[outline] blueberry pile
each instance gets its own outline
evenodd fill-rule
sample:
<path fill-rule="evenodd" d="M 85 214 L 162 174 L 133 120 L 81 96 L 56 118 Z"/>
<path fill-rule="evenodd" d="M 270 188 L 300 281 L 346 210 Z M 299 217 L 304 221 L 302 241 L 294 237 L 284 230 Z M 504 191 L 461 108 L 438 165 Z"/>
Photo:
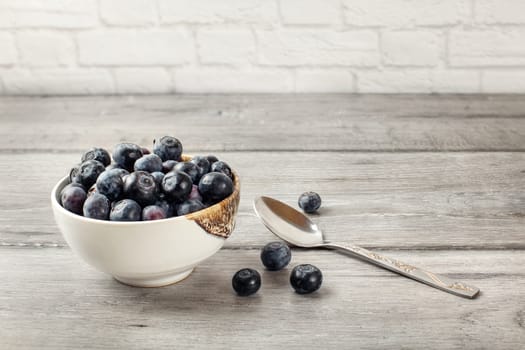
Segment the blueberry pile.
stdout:
<path fill-rule="evenodd" d="M 81 158 L 81 163 L 71 169 L 69 177 L 70 183 L 64 187 L 60 194 L 61 203 L 64 208 L 72 212 L 85 217 L 102 220 L 123 221 L 157 220 L 191 213 L 203 209 L 221 201 L 233 193 L 234 188 L 232 170 L 226 162 L 218 160 L 215 156 L 195 156 L 189 161 L 183 161 L 181 157 L 183 149 L 181 142 L 175 137 L 165 136 L 154 142 L 152 151 L 132 143 L 121 143 L 115 146 L 112 155 L 103 148 L 93 148 L 84 153 Z"/>
<path fill-rule="evenodd" d="M 290 283 L 297 294 L 308 294 L 317 291 L 321 286 L 323 279 L 322 273 L 318 268 L 310 264 L 302 264 L 294 267 L 290 275 Z M 264 246 L 260 255 L 261 261 L 268 271 L 279 271 L 286 267 L 291 261 L 291 251 L 287 244 L 279 241 L 271 242 Z M 254 294 L 260 289 L 261 283 L 261 276 L 256 270 L 249 268 L 245 268 L 236 272 L 232 279 L 232 287 L 239 296 L 248 296 Z"/>

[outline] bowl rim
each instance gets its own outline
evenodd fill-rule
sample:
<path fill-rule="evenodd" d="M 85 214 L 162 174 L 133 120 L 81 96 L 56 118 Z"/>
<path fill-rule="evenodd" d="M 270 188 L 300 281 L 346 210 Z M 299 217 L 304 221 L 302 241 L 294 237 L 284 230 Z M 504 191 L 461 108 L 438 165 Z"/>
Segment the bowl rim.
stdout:
<path fill-rule="evenodd" d="M 187 218 L 187 215 L 205 215 L 209 211 L 214 210 L 225 201 L 230 199 L 235 196 L 240 192 L 240 182 L 239 177 L 236 172 L 232 170 L 234 188 L 232 193 L 227 197 L 211 206 L 185 215 L 172 217 L 158 220 L 140 221 L 118 221 L 102 220 L 84 217 L 83 215 L 76 214 L 65 209 L 58 201 L 58 188 L 62 189 L 71 183 L 63 184 L 69 180 L 69 176 L 67 175 L 60 179 L 54 186 L 51 192 L 51 199 L 52 207 L 63 215 L 73 218 L 74 220 L 85 221 L 93 224 L 108 225 L 123 226 L 157 224 L 180 221 Z"/>

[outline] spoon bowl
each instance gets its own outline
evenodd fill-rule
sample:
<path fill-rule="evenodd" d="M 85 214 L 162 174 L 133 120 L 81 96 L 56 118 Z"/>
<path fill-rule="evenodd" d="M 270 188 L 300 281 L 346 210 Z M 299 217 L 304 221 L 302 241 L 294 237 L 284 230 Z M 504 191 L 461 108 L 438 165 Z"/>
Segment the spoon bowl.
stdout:
<path fill-rule="evenodd" d="M 284 240 L 298 247 L 317 247 L 325 243 L 323 237 L 322 231 L 307 217 L 295 209 L 288 205 L 271 197 L 261 196 L 254 200 L 254 210 L 264 224 L 270 231 Z"/>
<path fill-rule="evenodd" d="M 389 258 L 352 244 L 337 244 L 324 241 L 323 234 L 316 224 L 303 214 L 285 203 L 269 197 L 262 196 L 255 199 L 253 204 L 256 214 L 270 231 L 283 240 L 295 246 L 306 248 L 326 248 L 339 250 L 365 261 L 449 293 L 468 298 L 475 298 L 479 293 L 479 288 L 418 268 L 395 259 Z"/>

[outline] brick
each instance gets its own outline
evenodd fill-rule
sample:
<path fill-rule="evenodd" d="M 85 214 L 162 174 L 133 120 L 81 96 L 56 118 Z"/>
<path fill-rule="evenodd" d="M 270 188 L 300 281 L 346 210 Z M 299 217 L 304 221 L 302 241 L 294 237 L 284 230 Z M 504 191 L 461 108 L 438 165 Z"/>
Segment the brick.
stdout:
<path fill-rule="evenodd" d="M 86 65 L 101 65 L 108 66 L 131 65 L 143 66 L 144 65 L 174 65 L 189 62 L 194 56 L 194 49 L 191 36 L 186 30 L 153 30 L 149 31 L 119 30 L 114 31 L 107 31 L 85 32 L 78 35 L 78 42 L 80 63 Z"/>
<path fill-rule="evenodd" d="M 298 70 L 296 73 L 296 92 L 303 93 L 341 93 L 354 92 L 354 78 L 351 72 L 343 70 Z"/>
<path fill-rule="evenodd" d="M 525 29 L 502 28 L 502 29 L 493 28 L 488 30 L 455 30 L 451 31 L 449 41 L 449 61 L 452 66 L 494 66 L 517 65 L 525 64 Z"/>
<path fill-rule="evenodd" d="M 204 29 L 198 31 L 197 37 L 199 57 L 202 63 L 207 63 L 212 64 L 216 63 L 221 64 L 231 64 L 253 62 L 255 54 L 255 42 L 252 32 L 248 29 L 243 30 L 241 29 L 232 30 L 228 29 L 224 30 L 218 29 Z"/>
<path fill-rule="evenodd" d="M 282 65 L 286 66 L 319 65 L 366 66 L 376 66 L 379 62 L 378 39 L 377 33 L 370 31 L 357 31 L 337 32 L 323 29 L 317 30 L 303 29 L 301 30 L 263 31 L 257 31 L 259 46 L 260 63 L 266 65 Z"/>
<path fill-rule="evenodd" d="M 438 64 L 444 51 L 444 39 L 441 33 L 429 31 L 386 31 L 382 37 L 382 49 L 385 64 L 396 66 L 434 66 Z"/>
<path fill-rule="evenodd" d="M 16 55 L 16 50 L 13 38 L 9 33 L 0 33 L 0 65 L 10 65 L 15 63 L 17 54 Z"/>
<path fill-rule="evenodd" d="M 432 76 L 428 70 L 413 70 L 395 71 L 365 71 L 357 72 L 358 92 L 365 93 L 406 93 L 431 92 L 432 88 Z"/>
<path fill-rule="evenodd" d="M 438 26 L 451 25 L 465 22 L 470 20 L 470 0 L 343 0 L 345 19 L 348 24 L 362 26 L 414 26 L 419 25 Z"/>
<path fill-rule="evenodd" d="M 141 26 L 154 24 L 157 20 L 157 16 L 155 2 L 150 0 L 100 0 L 100 11 L 102 19 L 106 24 L 120 26 Z"/>
<path fill-rule="evenodd" d="M 280 0 L 280 6 L 282 19 L 285 24 L 313 24 L 315 25 L 340 23 L 340 0 Z"/>
<path fill-rule="evenodd" d="M 475 20 L 480 23 L 495 24 L 521 24 L 525 23 L 525 1 L 521 0 L 477 0 L 475 3 Z"/>
<path fill-rule="evenodd" d="M 240 23 L 278 23 L 278 11 L 276 1 L 266 0 L 222 0 L 218 1 L 202 0 L 159 0 L 159 7 L 161 23 L 225 23 L 229 22 Z"/>
<path fill-rule="evenodd" d="M 35 32 L 25 32 L 17 34 L 17 38 L 20 56 L 20 61 L 21 65 L 31 67 L 46 67 L 69 66 L 73 64 L 75 60 L 75 47 L 72 39 L 68 35 L 57 33 Z"/>
<path fill-rule="evenodd" d="M 445 93 L 476 93 L 480 92 L 480 76 L 478 71 L 474 70 L 439 70 L 437 71 L 432 71 L 432 92 Z"/>
<path fill-rule="evenodd" d="M 116 88 L 118 93 L 166 93 L 173 92 L 174 88 L 171 76 L 165 69 L 159 68 L 120 68 L 115 70 Z"/>
<path fill-rule="evenodd" d="M 514 70 L 493 70 L 483 71 L 482 78 L 482 93 L 525 93 L 525 70 L 512 69 Z"/>
<path fill-rule="evenodd" d="M 57 69 L 27 70 L 15 69 L 3 72 L 2 76 L 7 94 L 20 94 L 24 95 L 37 94 L 44 94 L 48 95 L 59 94 L 74 95 L 114 93 L 113 82 L 111 76 L 108 71 L 96 69 Z"/>
<path fill-rule="evenodd" d="M 0 3 L 0 28 L 87 28 L 96 26 L 98 22 L 96 4 L 95 0 L 48 0 L 44 1 L 40 0 L 2 0 Z"/>
<path fill-rule="evenodd" d="M 287 71 L 274 69 L 248 70 L 244 70 L 220 68 L 203 68 L 201 69 L 179 69 L 175 70 L 175 84 L 176 92 L 191 93 L 265 93 L 276 92 L 278 93 L 293 92 L 293 83 L 291 73 Z"/>

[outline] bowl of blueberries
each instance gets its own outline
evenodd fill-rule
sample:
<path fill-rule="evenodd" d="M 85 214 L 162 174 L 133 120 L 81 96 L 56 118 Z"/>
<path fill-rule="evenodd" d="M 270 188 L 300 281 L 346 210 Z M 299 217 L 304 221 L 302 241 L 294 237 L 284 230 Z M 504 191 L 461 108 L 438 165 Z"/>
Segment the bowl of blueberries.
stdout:
<path fill-rule="evenodd" d="M 165 136 L 154 141 L 152 151 L 132 143 L 121 143 L 115 146 L 111 154 L 103 148 L 92 148 L 81 156 L 80 163 L 72 168 L 69 174 L 60 180 L 52 190 L 51 199 L 54 216 L 59 229 L 72 250 L 90 265 L 125 284 L 143 287 L 157 287 L 171 284 L 186 278 L 198 264 L 218 251 L 233 231 L 240 197 L 240 182 L 238 176 L 227 163 L 212 156 L 184 156 L 181 142 L 173 136 Z"/>

